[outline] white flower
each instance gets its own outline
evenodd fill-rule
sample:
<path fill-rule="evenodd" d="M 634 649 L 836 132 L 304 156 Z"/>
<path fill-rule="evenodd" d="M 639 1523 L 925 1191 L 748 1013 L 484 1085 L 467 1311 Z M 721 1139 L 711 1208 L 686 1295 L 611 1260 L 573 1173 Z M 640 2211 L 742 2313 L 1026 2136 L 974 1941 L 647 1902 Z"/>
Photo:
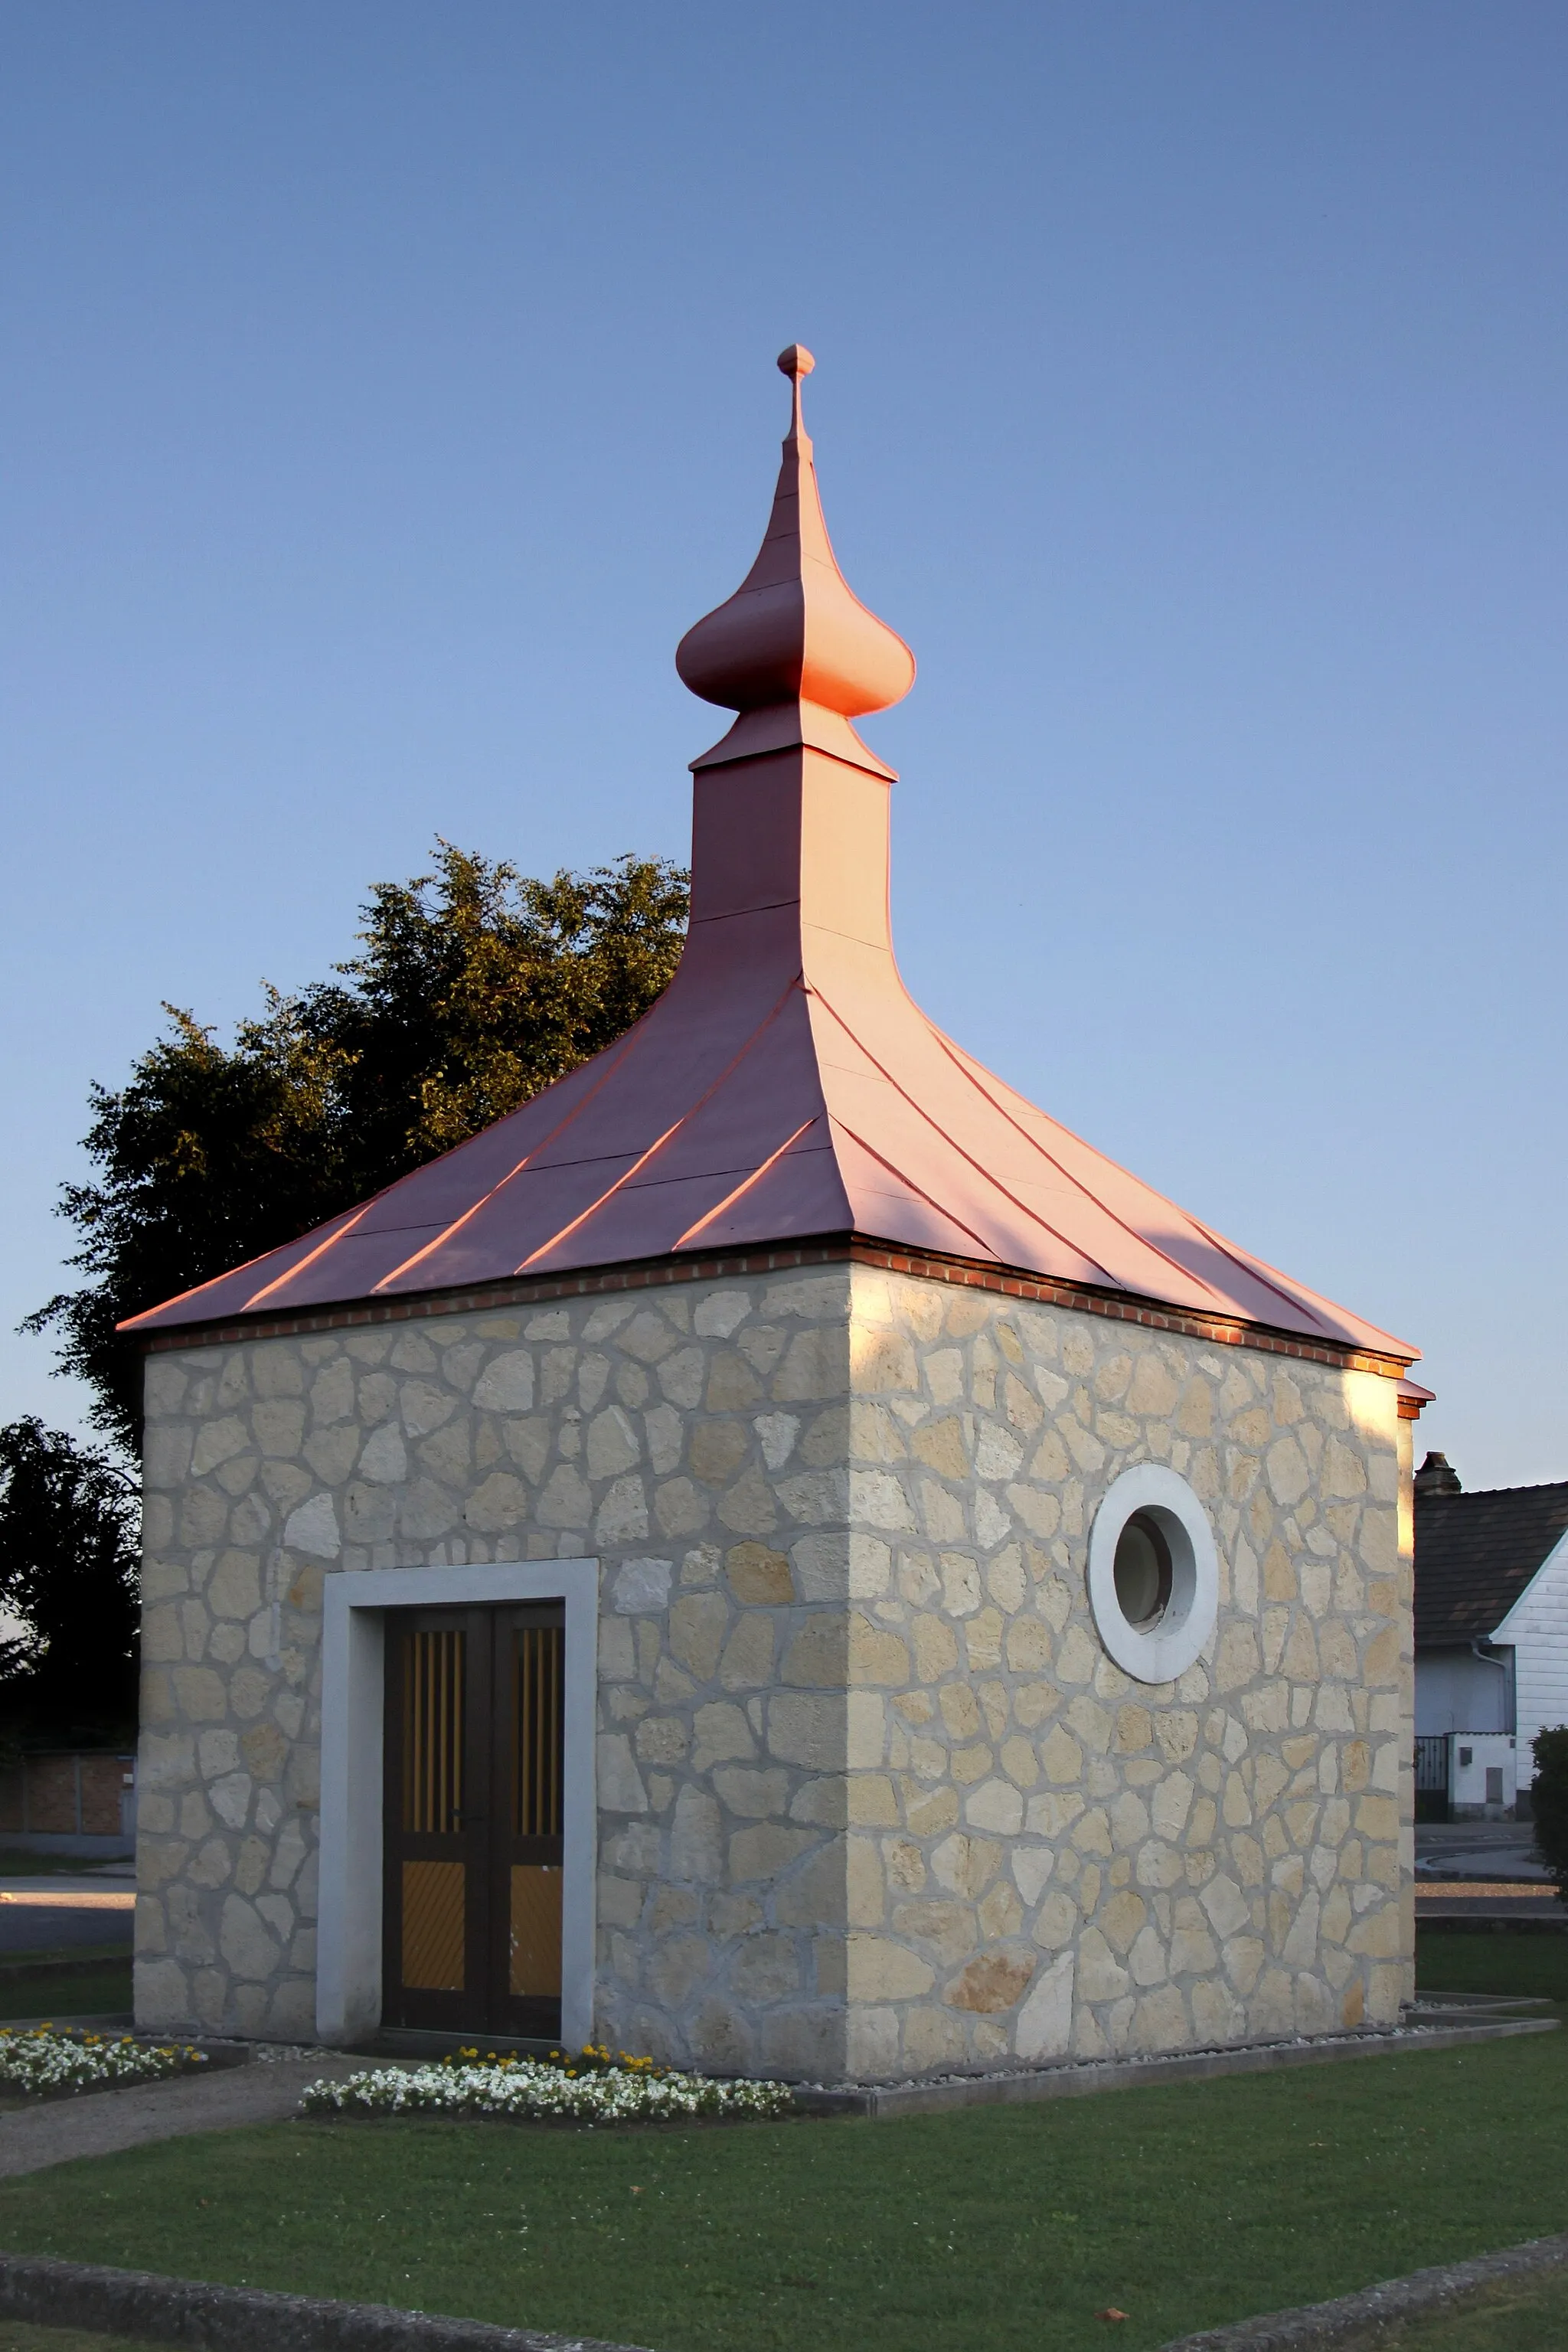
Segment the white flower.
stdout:
<path fill-rule="evenodd" d="M 83 2032 L 61 2032 L 46 2023 L 32 2029 L 0 2029 L 0 2084 L 37 2095 L 60 2091 L 80 2091 L 110 2084 L 129 2084 L 165 2078 L 208 2063 L 205 2054 L 189 2045 L 138 2042 L 132 2035 L 111 2038 Z"/>
<path fill-rule="evenodd" d="M 369 2069 L 340 2081 L 321 2080 L 306 2087 L 301 2102 L 304 2112 L 363 2114 L 416 2112 L 599 2121 L 715 2116 L 777 2116 L 789 2111 L 794 2098 L 787 2085 L 771 2081 L 721 2080 L 638 2065 L 574 2073 L 562 2063 L 522 2057 L 500 2061 Z"/>

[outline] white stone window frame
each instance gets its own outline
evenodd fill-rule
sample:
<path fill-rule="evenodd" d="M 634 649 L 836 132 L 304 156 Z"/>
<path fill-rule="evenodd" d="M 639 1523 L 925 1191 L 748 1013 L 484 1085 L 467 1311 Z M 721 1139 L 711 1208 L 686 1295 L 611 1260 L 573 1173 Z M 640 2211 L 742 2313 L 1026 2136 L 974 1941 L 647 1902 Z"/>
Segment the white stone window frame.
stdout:
<path fill-rule="evenodd" d="M 1200 1498 L 1186 1479 L 1163 1465 L 1142 1464 L 1121 1474 L 1108 1488 L 1097 1510 L 1089 1537 L 1088 1584 L 1091 1609 L 1102 1643 L 1116 1664 L 1135 1680 L 1147 1685 L 1171 1683 L 1196 1661 L 1215 1629 L 1218 1600 L 1218 1561 L 1212 1527 Z M 1118 1543 L 1129 1521 L 1141 1511 L 1156 1517 L 1172 1555 L 1172 1595 L 1159 1624 L 1148 1632 L 1133 1625 L 1124 1614 L 1116 1591 L 1114 1570 Z"/>
<path fill-rule="evenodd" d="M 597 1558 L 331 1573 L 325 1580 L 321 1707 L 321 1853 L 316 2017 L 320 2041 L 335 2046 L 362 2041 L 378 2031 L 382 2018 L 384 1660 L 384 1621 L 391 1611 L 542 1601 L 564 1601 L 565 1631 L 562 2039 L 572 2047 L 593 2039 L 597 1806 L 595 1776 L 600 1565 Z"/>

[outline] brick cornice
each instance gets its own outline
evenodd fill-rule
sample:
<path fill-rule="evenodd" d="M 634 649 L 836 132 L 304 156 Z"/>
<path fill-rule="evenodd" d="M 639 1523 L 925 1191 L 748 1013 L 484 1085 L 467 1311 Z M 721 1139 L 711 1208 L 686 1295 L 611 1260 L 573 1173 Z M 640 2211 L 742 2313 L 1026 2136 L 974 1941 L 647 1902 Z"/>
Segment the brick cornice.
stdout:
<path fill-rule="evenodd" d="M 293 1315 L 258 1316 L 155 1331 L 140 1342 L 149 1353 L 279 1337 L 310 1336 L 455 1314 L 489 1312 L 565 1299 L 842 1264 L 858 1265 L 1082 1312 L 1224 1346 L 1246 1347 L 1283 1357 L 1399 1379 L 1413 1359 L 1342 1348 L 1236 1318 L 1214 1317 L 1120 1293 L 936 1253 L 895 1246 L 851 1233 L 786 1245 L 654 1260 L 321 1308 Z"/>

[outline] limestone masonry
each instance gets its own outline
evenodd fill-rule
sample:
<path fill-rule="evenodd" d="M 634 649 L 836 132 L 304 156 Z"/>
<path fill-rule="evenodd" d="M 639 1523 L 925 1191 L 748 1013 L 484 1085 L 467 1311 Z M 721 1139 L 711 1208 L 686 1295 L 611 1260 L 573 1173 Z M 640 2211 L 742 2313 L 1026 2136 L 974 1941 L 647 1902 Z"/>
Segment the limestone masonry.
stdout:
<path fill-rule="evenodd" d="M 659 2057 L 803 2078 L 870 2077 L 1225 2042 L 1393 2019 L 1412 1990 L 1410 1577 L 1394 1379 L 850 1264 L 155 1352 L 147 1360 L 144 1684 L 136 2012 L 142 2025 L 303 2039 L 314 2032 L 322 1585 L 337 1570 L 574 1557 L 599 1561 L 596 2026 L 605 2037 Z M 1143 1460 L 1183 1473 L 1210 1515 L 1221 1560 L 1217 1625 L 1199 1661 L 1173 1685 L 1141 1686 L 1106 1656 L 1085 1593 L 1089 1525 L 1111 1478 Z"/>

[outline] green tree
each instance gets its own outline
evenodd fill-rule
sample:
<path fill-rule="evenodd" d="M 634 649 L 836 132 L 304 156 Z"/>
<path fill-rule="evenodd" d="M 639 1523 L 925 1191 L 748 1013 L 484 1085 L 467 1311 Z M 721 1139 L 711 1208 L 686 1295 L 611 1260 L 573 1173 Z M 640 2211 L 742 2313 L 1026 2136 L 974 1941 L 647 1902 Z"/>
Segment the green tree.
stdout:
<path fill-rule="evenodd" d="M 1530 1793 L 1536 1849 L 1554 1880 L 1559 1900 L 1568 1904 L 1568 1726 L 1542 1729 L 1531 1741 L 1535 1769 Z"/>
<path fill-rule="evenodd" d="M 103 1454 L 28 1417 L 0 1429 L 0 1609 L 20 1622 L 21 1632 L 0 1640 L 0 1731 L 13 1738 L 30 1731 L 62 1739 L 120 1738 L 136 1722 L 138 1506 L 133 1482 Z"/>
<path fill-rule="evenodd" d="M 623 1033 L 666 986 L 680 953 L 688 907 L 687 875 L 668 863 L 624 856 L 612 866 L 542 881 L 439 842 L 432 873 L 372 889 L 357 955 L 296 995 L 268 990 L 263 1009 L 226 1047 L 189 1013 L 168 1006 L 170 1031 L 137 1061 L 121 1091 L 94 1087 L 87 1144 L 95 1179 L 63 1188 L 59 1211 L 76 1225 L 81 1244 L 68 1262 L 89 1278 L 40 1307 L 23 1328 L 58 1333 L 60 1366 L 91 1384 L 94 1424 L 133 1451 L 141 1432 L 139 1354 L 115 1335 L 116 1323 L 262 1254 L 358 1202 L 508 1113 Z"/>

